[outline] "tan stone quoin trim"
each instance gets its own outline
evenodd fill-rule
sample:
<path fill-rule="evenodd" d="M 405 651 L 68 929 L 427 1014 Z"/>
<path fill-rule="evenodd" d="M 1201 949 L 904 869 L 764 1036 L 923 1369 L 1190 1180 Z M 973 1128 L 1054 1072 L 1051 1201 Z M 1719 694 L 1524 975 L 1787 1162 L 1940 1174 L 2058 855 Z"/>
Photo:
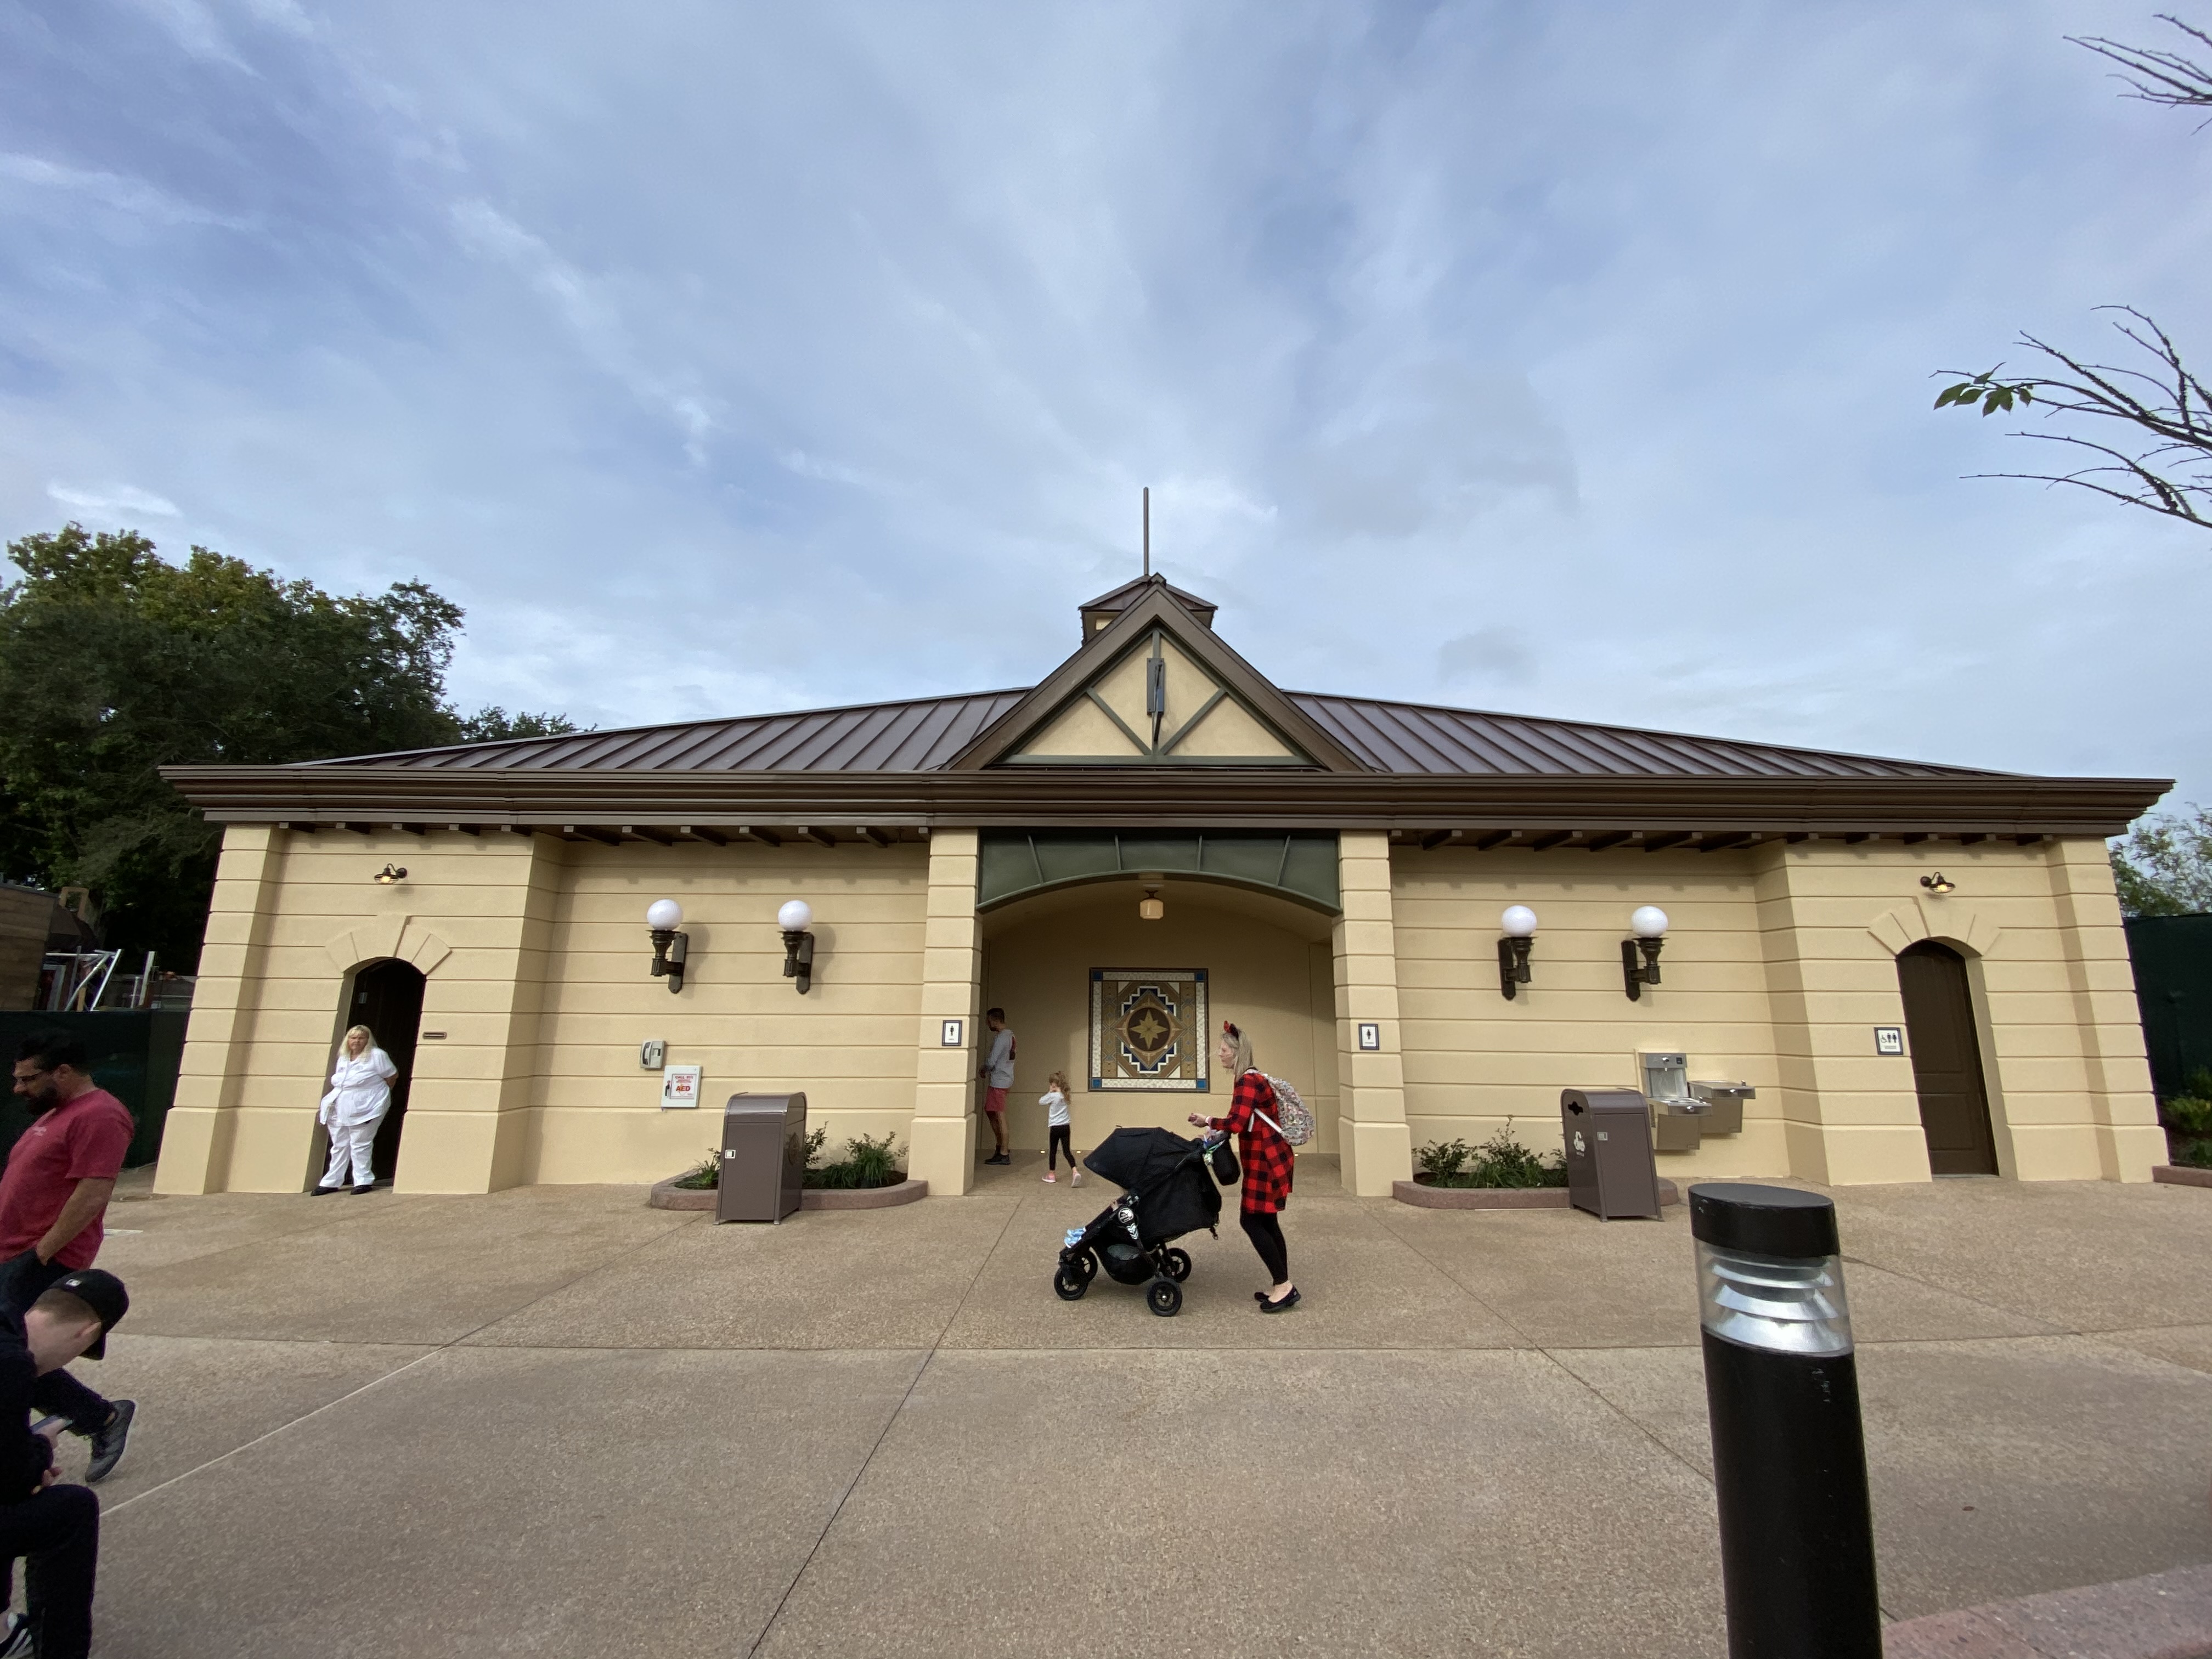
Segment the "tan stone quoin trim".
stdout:
<path fill-rule="evenodd" d="M 364 921 L 325 940 L 325 950 L 342 974 L 374 961 L 393 958 L 407 961 L 427 977 L 450 955 L 453 947 L 440 936 L 416 925 L 412 916 L 401 915 Z"/>
<path fill-rule="evenodd" d="M 1971 907 L 1940 899 L 1923 898 L 1887 912 L 1869 926 L 1868 931 L 1893 957 L 1914 945 L 1929 940 L 1954 940 L 1966 945 L 1977 956 L 1989 956 L 2002 930 Z"/>

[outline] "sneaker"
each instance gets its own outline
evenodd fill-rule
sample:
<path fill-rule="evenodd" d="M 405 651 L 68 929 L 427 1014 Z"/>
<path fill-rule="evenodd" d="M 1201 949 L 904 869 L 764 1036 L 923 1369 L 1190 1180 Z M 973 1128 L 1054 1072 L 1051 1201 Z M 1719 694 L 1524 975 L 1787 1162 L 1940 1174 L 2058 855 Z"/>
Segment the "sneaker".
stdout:
<path fill-rule="evenodd" d="M 987 1165 L 1000 1166 L 1010 1165 L 1012 1161 L 1008 1154 L 1001 1152 L 987 1158 L 984 1162 Z"/>
<path fill-rule="evenodd" d="M 1048 1171 L 1042 1179 L 1046 1183 L 1056 1183 L 1056 1174 Z"/>
<path fill-rule="evenodd" d="M 135 1415 L 135 1401 L 127 1399 L 113 1401 L 113 1414 L 107 1425 L 90 1437 L 91 1457 L 86 1474 L 87 1483 L 98 1484 L 110 1474 L 124 1455 Z"/>
<path fill-rule="evenodd" d="M 1079 1187 L 1083 1184 L 1083 1172 L 1079 1165 L 1072 1168 L 1071 1176 L 1071 1184 Z"/>
<path fill-rule="evenodd" d="M 27 1615 L 9 1612 L 5 1616 L 5 1626 L 0 1626 L 0 1659 L 36 1659 L 33 1639 Z"/>

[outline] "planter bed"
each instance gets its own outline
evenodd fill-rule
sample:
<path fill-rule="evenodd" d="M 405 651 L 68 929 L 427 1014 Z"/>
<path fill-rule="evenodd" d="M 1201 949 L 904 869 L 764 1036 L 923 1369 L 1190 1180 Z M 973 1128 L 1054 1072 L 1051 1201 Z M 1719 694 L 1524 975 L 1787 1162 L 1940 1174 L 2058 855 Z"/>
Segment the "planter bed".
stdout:
<path fill-rule="evenodd" d="M 871 1188 L 803 1188 L 801 1210 L 861 1210 L 889 1207 L 913 1202 L 927 1195 L 927 1181 L 907 1178 L 884 1187 Z M 719 1194 L 714 1188 L 684 1188 L 676 1185 L 677 1176 L 653 1184 L 647 1203 L 654 1208 L 681 1211 L 715 1211 Z"/>
<path fill-rule="evenodd" d="M 1544 1209 L 1569 1207 L 1567 1188 L 1442 1188 L 1415 1181 L 1394 1182 L 1392 1196 L 1398 1201 L 1419 1207 L 1443 1209 Z M 1680 1190 L 1674 1182 L 1662 1177 L 1658 1182 L 1662 1206 L 1681 1202 Z"/>
<path fill-rule="evenodd" d="M 2176 1165 L 2159 1165 L 2152 1168 L 2152 1179 L 2156 1182 L 2194 1187 L 2212 1188 L 2212 1170 Z"/>

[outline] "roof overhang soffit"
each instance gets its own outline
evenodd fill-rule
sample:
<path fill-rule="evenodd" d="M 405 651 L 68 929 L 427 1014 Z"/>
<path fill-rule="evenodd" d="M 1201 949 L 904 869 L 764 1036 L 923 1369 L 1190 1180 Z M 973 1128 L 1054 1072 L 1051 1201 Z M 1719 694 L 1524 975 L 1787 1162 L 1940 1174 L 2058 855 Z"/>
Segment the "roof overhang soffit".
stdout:
<path fill-rule="evenodd" d="M 740 824 L 1270 827 L 1643 831 L 2118 835 L 2172 787 L 2166 780 L 2051 778 L 1840 780 L 1545 776 L 1507 778 L 1246 770 L 1004 768 L 957 774 L 544 770 L 491 773 L 401 768 L 190 767 L 162 769 L 171 784 L 216 822 Z"/>
<path fill-rule="evenodd" d="M 1165 581 L 1155 578 L 1153 590 L 1121 613 L 945 765 L 946 772 L 971 772 L 1001 763 L 1081 695 L 1091 684 L 1158 629 L 1291 746 L 1328 773 L 1370 775 L 1369 769 L 1230 647 L 1169 596 Z"/>

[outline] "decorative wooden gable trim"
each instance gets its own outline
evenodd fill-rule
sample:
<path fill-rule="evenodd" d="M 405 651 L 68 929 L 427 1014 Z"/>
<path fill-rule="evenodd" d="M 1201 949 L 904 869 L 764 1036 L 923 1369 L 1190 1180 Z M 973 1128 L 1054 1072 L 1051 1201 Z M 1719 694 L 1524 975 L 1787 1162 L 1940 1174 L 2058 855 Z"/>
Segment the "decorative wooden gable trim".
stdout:
<path fill-rule="evenodd" d="M 1155 577 L 1151 592 L 1124 611 L 947 763 L 948 771 L 970 771 L 989 767 L 1260 767 L 1358 774 L 1368 769 L 1168 594 L 1165 582 Z"/>

